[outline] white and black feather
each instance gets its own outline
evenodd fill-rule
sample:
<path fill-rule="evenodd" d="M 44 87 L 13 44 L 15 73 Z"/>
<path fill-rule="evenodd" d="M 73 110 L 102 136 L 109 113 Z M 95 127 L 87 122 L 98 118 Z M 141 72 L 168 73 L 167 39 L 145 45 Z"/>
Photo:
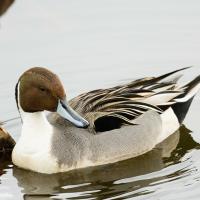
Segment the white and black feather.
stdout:
<path fill-rule="evenodd" d="M 199 76 L 191 82 L 183 86 L 178 85 L 177 81 L 179 80 L 182 75 L 179 74 L 172 78 L 172 76 L 181 71 L 188 69 L 190 67 L 186 67 L 157 77 L 148 77 L 136 80 L 124 85 L 117 86 L 112 88 L 95 90 L 78 96 L 70 101 L 70 105 L 78 112 L 84 116 L 90 123 L 93 129 L 100 122 L 103 131 L 118 128 L 123 125 L 127 124 L 133 124 L 133 120 L 142 114 L 150 110 L 156 111 L 157 113 L 161 114 L 167 109 L 171 107 L 176 115 L 181 124 L 188 110 L 189 106 L 191 102 L 190 101 L 196 93 L 200 87 L 200 76 Z M 182 105 L 178 106 L 181 100 Z"/>

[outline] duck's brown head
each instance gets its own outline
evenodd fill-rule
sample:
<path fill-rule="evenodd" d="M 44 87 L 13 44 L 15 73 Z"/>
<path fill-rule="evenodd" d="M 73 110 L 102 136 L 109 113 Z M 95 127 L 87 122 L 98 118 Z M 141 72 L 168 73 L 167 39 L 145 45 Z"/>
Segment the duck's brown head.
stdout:
<path fill-rule="evenodd" d="M 18 82 L 16 86 L 16 99 L 18 107 L 22 109 L 25 112 L 31 113 L 43 111 L 58 112 L 61 116 L 70 121 L 74 124 L 79 127 L 84 127 L 88 126 L 88 122 L 84 119 L 70 107 L 67 103 L 66 98 L 66 94 L 63 87 L 61 82 L 57 75 L 48 70 L 44 68 L 39 67 L 35 67 L 30 69 L 23 73 Z"/>

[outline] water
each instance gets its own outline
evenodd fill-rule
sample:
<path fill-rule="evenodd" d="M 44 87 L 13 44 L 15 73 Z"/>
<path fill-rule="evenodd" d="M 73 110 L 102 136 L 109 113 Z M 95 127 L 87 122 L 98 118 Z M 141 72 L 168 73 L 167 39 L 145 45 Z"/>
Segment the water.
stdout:
<path fill-rule="evenodd" d="M 157 75 L 181 67 L 192 65 L 196 67 L 190 70 L 183 80 L 188 81 L 200 72 L 200 61 L 199 57 L 200 47 L 200 22 L 199 1 L 174 1 L 170 0 L 163 2 L 156 0 L 149 1 L 145 0 L 138 1 L 126 0 L 103 0 L 99 1 L 89 0 L 68 1 L 64 0 L 57 1 L 49 0 L 22 0 L 14 2 L 10 8 L 0 19 L 0 67 L 1 71 L 0 88 L 0 122 L 18 116 L 14 96 L 14 88 L 18 78 L 23 71 L 33 66 L 45 66 L 57 73 L 61 78 L 67 90 L 68 98 L 73 97 L 83 92 L 98 88 L 104 88 L 112 86 L 145 76 Z M 200 173 L 200 140 L 199 125 L 200 95 L 196 96 L 184 124 L 187 127 L 183 127 L 162 144 L 147 154 L 136 158 L 110 165 L 73 171 L 57 175 L 43 175 L 16 168 L 5 158 L 0 158 L 0 199 L 4 200 L 15 199 L 123 199 L 181 199 L 199 199 Z M 11 122 L 6 123 L 4 127 L 9 131 L 16 140 L 19 138 L 21 123 L 19 119 Z"/>

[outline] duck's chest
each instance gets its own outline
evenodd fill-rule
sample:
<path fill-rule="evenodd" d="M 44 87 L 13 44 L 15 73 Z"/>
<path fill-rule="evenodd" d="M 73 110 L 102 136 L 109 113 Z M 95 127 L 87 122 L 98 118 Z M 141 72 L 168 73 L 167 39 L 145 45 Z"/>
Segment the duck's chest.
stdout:
<path fill-rule="evenodd" d="M 58 171 L 58 166 L 57 161 L 51 153 L 52 142 L 53 132 L 53 128 L 50 124 L 33 123 L 27 123 L 27 121 L 26 120 L 22 127 L 21 135 L 12 153 L 12 159 L 13 163 L 19 167 L 39 172 L 44 173 L 54 173 Z"/>
<path fill-rule="evenodd" d="M 77 168 L 85 167 L 91 164 L 88 161 L 89 149 L 87 144 L 87 140 L 83 138 L 86 138 L 77 133 L 71 134 L 66 134 L 69 136 L 64 136 L 63 130 L 59 130 L 51 125 L 46 119 L 42 113 L 28 114 L 24 114 L 22 130 L 21 135 L 13 151 L 12 156 L 13 163 L 19 167 L 42 173 L 56 173 L 66 171 Z"/>
<path fill-rule="evenodd" d="M 31 152 L 23 151 L 20 147 L 19 149 L 17 145 L 13 150 L 12 155 L 12 160 L 14 164 L 21 168 L 22 168 L 38 172 L 43 173 L 48 173 L 46 174 L 54 173 L 58 172 L 58 166 L 57 161 L 48 151 L 38 152 Z"/>

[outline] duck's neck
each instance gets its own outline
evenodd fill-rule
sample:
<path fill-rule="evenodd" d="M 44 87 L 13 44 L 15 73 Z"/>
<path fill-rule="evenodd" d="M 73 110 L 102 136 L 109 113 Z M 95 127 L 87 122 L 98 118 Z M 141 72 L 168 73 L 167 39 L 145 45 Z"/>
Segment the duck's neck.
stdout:
<path fill-rule="evenodd" d="M 20 114 L 23 122 L 22 128 L 21 135 L 20 139 L 31 140 L 36 140 L 44 138 L 50 136 L 52 133 L 52 127 L 46 118 L 46 117 L 44 112 L 35 112 L 31 113 L 25 112 L 22 108 L 20 104 L 20 89 L 19 91 L 20 86 L 20 82 L 18 82 L 16 86 L 16 100 L 19 111 Z"/>
<path fill-rule="evenodd" d="M 12 152 L 12 160 L 14 164 L 20 167 L 43 173 L 54 173 L 58 171 L 57 165 L 57 161 L 51 154 L 52 146 L 52 142 L 53 128 L 47 120 L 44 112 L 39 112 L 35 113 L 23 113 L 23 122 L 21 135 L 14 148 Z"/>
<path fill-rule="evenodd" d="M 28 151 L 33 151 L 38 152 L 36 151 L 46 150 L 50 148 L 51 140 L 53 132 L 53 128 L 47 120 L 44 112 L 37 112 L 33 113 L 21 112 L 23 122 L 21 134 L 19 141 L 20 143 L 23 147 L 25 149 Z"/>
<path fill-rule="evenodd" d="M 23 122 L 22 129 L 22 130 L 25 129 L 33 130 L 29 132 L 31 133 L 33 131 L 35 136 L 37 135 L 38 137 L 42 130 L 45 134 L 46 131 L 44 131 L 52 128 L 52 127 L 48 121 L 46 117 L 44 112 L 39 112 L 31 113 L 23 112 L 22 117 Z M 29 133 L 25 133 L 28 134 L 30 134 Z"/>

